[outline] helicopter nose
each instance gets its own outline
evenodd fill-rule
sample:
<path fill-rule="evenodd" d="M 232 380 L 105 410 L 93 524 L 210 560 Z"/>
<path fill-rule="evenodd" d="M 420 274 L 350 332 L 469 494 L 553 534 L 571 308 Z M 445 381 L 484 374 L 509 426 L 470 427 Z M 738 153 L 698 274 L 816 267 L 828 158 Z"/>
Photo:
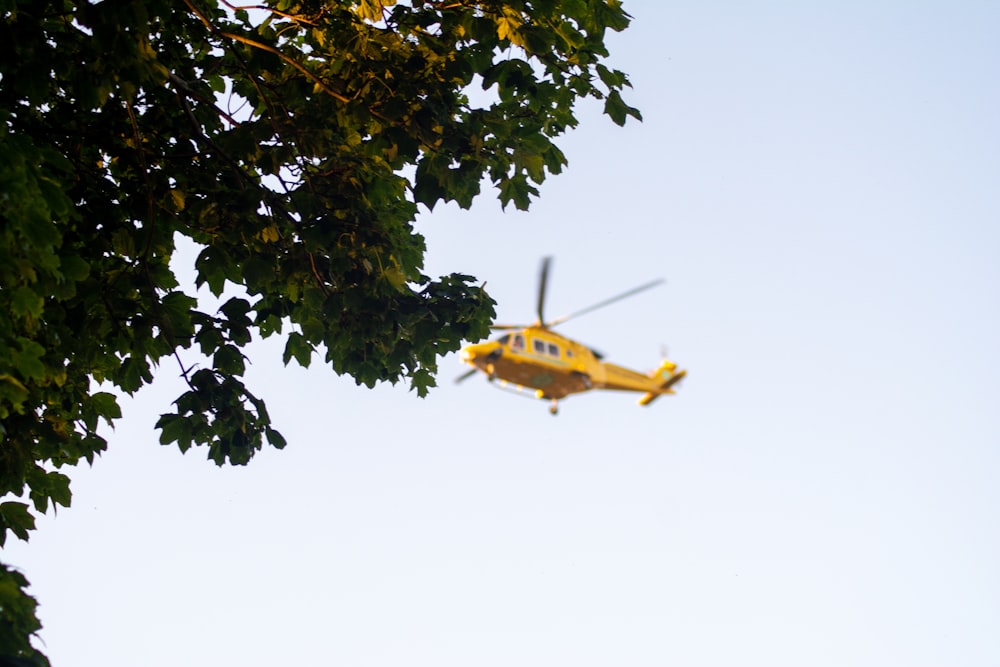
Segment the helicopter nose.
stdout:
<path fill-rule="evenodd" d="M 477 345 L 469 345 L 462 348 L 460 352 L 460 357 L 462 361 L 469 362 L 473 362 L 477 356 Z"/>
<path fill-rule="evenodd" d="M 485 357 L 489 352 L 492 346 L 491 343 L 483 343 L 470 345 L 463 348 L 460 353 L 460 357 L 464 362 L 473 363 L 478 359 Z"/>

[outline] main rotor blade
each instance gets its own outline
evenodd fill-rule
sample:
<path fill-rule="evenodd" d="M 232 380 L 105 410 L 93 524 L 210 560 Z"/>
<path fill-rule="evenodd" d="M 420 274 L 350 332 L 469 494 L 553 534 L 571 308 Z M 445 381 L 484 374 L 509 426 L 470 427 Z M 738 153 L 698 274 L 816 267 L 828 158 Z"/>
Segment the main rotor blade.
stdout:
<path fill-rule="evenodd" d="M 462 374 L 455 379 L 455 383 L 458 384 L 464 381 L 478 372 L 478 368 L 474 368 Z"/>
<path fill-rule="evenodd" d="M 548 323 L 548 326 L 554 326 L 570 319 L 575 318 L 629 297 L 665 282 L 665 280 L 661 278 L 632 289 L 588 307 L 565 316 L 556 319 Z"/>
<path fill-rule="evenodd" d="M 537 306 L 538 324 L 544 324 L 544 305 L 546 294 L 549 269 L 552 257 L 545 257 L 542 261 L 539 280 L 539 289 Z"/>

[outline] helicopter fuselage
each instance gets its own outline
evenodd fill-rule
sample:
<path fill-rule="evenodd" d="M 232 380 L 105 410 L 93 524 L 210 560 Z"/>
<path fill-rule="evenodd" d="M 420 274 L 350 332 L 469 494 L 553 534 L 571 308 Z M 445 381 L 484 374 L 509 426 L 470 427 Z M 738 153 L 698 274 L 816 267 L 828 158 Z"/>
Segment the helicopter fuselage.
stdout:
<path fill-rule="evenodd" d="M 498 339 L 463 348 L 462 359 L 483 371 L 492 379 L 499 379 L 523 387 L 535 388 L 541 397 L 557 399 L 589 389 L 592 385 L 591 374 L 596 364 L 600 363 L 588 348 L 546 329 L 530 327 L 505 334 Z"/>
<path fill-rule="evenodd" d="M 512 384 L 519 388 L 534 388 L 536 397 L 552 400 L 550 411 L 556 415 L 558 400 L 572 394 L 598 389 L 643 392 L 638 404 L 648 405 L 661 395 L 674 393 L 673 386 L 686 376 L 686 372 L 677 368 L 676 364 L 666 359 L 651 373 L 645 374 L 601 360 L 601 356 L 585 345 L 554 332 L 551 327 L 578 316 L 606 306 L 662 283 L 661 279 L 650 282 L 571 314 L 547 321 L 543 312 L 551 258 L 543 258 L 540 272 L 536 322 L 532 325 L 493 325 L 493 329 L 509 331 L 497 339 L 464 347 L 461 352 L 461 359 L 475 368 L 455 380 L 460 381 L 480 370 L 490 379 Z"/>
<path fill-rule="evenodd" d="M 676 365 L 665 360 L 655 372 L 646 374 L 603 361 L 587 346 L 540 326 L 532 326 L 507 333 L 495 340 L 465 347 L 462 351 L 462 359 L 482 371 L 491 379 L 498 379 L 519 386 L 533 389 L 539 398 L 557 400 L 572 394 L 598 389 L 644 392 L 652 395 L 647 403 L 660 393 L 671 393 L 670 386 L 682 377 L 683 371 L 676 372 Z"/>

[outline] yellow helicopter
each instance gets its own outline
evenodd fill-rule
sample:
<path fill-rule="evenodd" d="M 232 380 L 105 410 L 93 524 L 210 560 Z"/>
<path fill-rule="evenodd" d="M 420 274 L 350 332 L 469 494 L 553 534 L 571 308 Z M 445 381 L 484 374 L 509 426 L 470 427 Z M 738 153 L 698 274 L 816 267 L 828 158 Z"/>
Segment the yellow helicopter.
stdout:
<path fill-rule="evenodd" d="M 661 395 L 676 393 L 672 389 L 686 374 L 686 370 L 678 370 L 676 364 L 665 359 L 654 372 L 646 374 L 603 361 L 600 354 L 588 347 L 552 331 L 553 327 L 568 320 L 611 304 L 662 283 L 662 279 L 645 284 L 576 312 L 550 321 L 545 321 L 543 311 L 551 257 L 545 257 L 541 266 L 537 310 L 538 320 L 532 325 L 494 325 L 492 329 L 508 331 L 496 340 L 464 347 L 461 352 L 461 360 L 475 367 L 455 380 L 459 383 L 481 370 L 491 381 L 500 380 L 503 386 L 513 385 L 515 389 L 532 388 L 536 397 L 551 400 L 550 412 L 554 415 L 558 413 L 558 401 L 572 394 L 598 389 L 641 392 L 640 405 L 648 405 Z"/>

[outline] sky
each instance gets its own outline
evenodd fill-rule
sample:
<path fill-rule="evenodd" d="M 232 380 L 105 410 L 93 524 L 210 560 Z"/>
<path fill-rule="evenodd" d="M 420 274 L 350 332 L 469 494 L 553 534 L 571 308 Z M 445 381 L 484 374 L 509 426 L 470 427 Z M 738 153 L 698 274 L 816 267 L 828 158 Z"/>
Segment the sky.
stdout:
<path fill-rule="evenodd" d="M 612 65 L 629 73 L 644 121 L 618 128 L 593 104 L 581 108 L 581 126 L 561 142 L 570 162 L 526 214 L 481 197 L 469 212 L 442 205 L 417 221 L 428 242 L 427 274 L 469 273 L 486 282 L 502 322 L 532 322 L 539 261 L 553 255 L 546 314 L 557 317 L 661 276 L 667 284 L 563 325 L 559 332 L 595 346 L 613 362 L 645 371 L 658 365 L 662 348 L 689 374 L 675 395 L 640 408 L 633 394 L 592 392 L 567 399 L 553 418 L 546 403 L 502 392 L 479 377 L 453 384 L 464 369 L 456 354 L 442 360 L 438 387 L 424 400 L 401 385 L 366 390 L 324 368 L 282 368 L 279 343 L 254 344 L 247 385 L 265 400 L 289 446 L 264 452 L 245 468 L 216 468 L 201 451 L 158 446 L 155 419 L 182 390 L 173 368 L 164 365 L 154 386 L 122 404 L 125 414 L 96 465 L 73 470 L 73 507 L 42 518 L 29 544 L 9 543 L 3 559 L 24 571 L 40 604 L 42 646 L 56 667 L 316 664 L 348 667 L 593 665 L 989 667 L 1000 663 L 1000 383 L 1000 40 L 1000 4 L 985 1 L 673 2 L 631 1 L 632 28 L 611 40 Z"/>

